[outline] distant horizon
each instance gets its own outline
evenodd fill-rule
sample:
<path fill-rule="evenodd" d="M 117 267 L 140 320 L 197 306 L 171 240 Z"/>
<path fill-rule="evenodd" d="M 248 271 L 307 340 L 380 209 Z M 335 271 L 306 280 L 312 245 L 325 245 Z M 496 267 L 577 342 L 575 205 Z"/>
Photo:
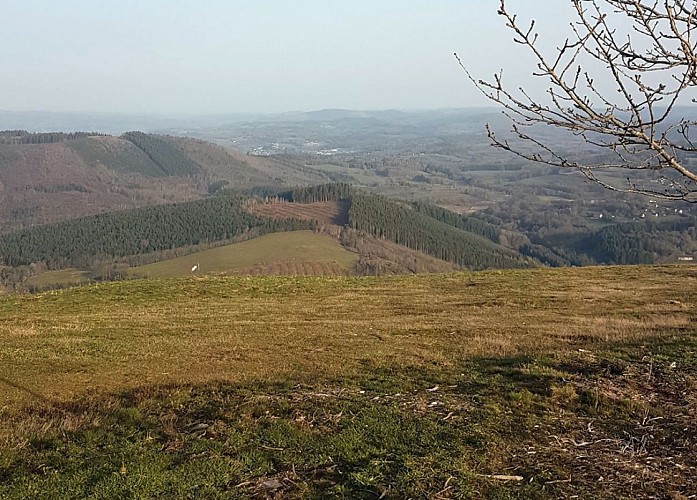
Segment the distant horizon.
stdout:
<path fill-rule="evenodd" d="M 474 107 L 418 109 L 359 109 L 331 108 L 315 109 L 307 111 L 263 112 L 240 112 L 209 114 L 162 113 L 95 112 L 63 111 L 26 111 L 0 110 L 0 130 L 24 130 L 34 133 L 65 132 L 92 132 L 116 135 L 132 130 L 167 133 L 181 129 L 192 130 L 203 130 L 245 123 L 284 122 L 306 122 L 340 119 L 343 113 L 349 118 L 353 115 L 364 115 L 372 118 L 384 114 L 387 120 L 390 114 L 396 115 L 393 121 L 401 114 L 407 119 L 418 119 L 419 114 L 425 117 L 450 114 L 462 115 L 464 121 L 467 115 L 491 115 L 501 113 L 498 108 L 492 106 L 482 107 Z M 323 113 L 340 115 L 338 117 L 316 118 L 312 115 L 321 115 Z"/>
<path fill-rule="evenodd" d="M 17 109 L 0 109 L 0 113 L 15 114 L 77 115 L 132 116 L 155 117 L 219 117 L 240 115 L 263 116 L 274 116 L 290 114 L 305 114 L 329 111 L 375 113 L 385 112 L 418 113 L 475 110 L 487 110 L 498 111 L 502 109 L 498 106 L 492 104 L 488 105 L 458 106 L 398 108 L 394 107 L 378 108 L 356 108 L 334 107 L 298 109 L 291 109 L 280 111 L 237 111 L 215 112 L 155 112 L 121 111 L 106 111 L 96 110 L 92 111 L 74 110 L 65 110 Z"/>

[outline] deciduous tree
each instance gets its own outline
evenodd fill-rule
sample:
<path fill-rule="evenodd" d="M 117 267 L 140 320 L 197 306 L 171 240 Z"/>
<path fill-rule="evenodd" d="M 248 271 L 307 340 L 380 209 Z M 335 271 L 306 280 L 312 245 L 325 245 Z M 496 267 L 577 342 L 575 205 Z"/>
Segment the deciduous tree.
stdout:
<path fill-rule="evenodd" d="M 477 79 L 468 70 L 467 61 L 455 56 L 471 81 L 490 99 L 501 106 L 512 122 L 512 136 L 505 137 L 487 125 L 487 132 L 494 146 L 535 162 L 579 170 L 590 180 L 610 190 L 644 194 L 659 198 L 697 202 L 697 150 L 693 129 L 697 123 L 684 105 L 693 104 L 697 81 L 697 2 L 684 0 L 570 0 L 575 18 L 569 24 L 568 37 L 559 44 L 554 52 L 545 51 L 535 21 L 523 22 L 507 8 L 506 1 L 501 0 L 498 13 L 514 33 L 514 42 L 526 48 L 535 60 L 536 66 L 533 74 L 546 82 L 546 91 L 543 95 L 504 80 L 502 71 L 490 80 Z M 575 154 L 559 147 L 559 141 L 548 141 L 540 131 L 543 126 L 554 127 L 585 143 L 584 154 Z"/>

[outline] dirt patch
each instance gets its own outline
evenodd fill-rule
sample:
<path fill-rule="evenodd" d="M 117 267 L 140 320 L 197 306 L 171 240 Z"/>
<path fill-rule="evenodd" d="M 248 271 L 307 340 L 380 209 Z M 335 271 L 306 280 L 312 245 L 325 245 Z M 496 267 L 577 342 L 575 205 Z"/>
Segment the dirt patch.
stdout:
<path fill-rule="evenodd" d="M 329 201 L 304 204 L 288 202 L 260 203 L 250 204 L 249 207 L 250 212 L 260 215 L 276 219 L 284 219 L 293 218 L 307 220 L 316 220 L 323 224 L 345 226 L 348 222 L 348 213 L 350 206 L 350 201 Z"/>

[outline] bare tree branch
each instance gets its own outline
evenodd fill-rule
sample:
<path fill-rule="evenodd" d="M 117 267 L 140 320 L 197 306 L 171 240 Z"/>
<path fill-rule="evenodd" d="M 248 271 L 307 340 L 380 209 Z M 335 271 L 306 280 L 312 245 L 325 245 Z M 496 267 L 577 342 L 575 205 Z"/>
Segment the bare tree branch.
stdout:
<path fill-rule="evenodd" d="M 553 54 L 546 54 L 539 45 L 535 22 L 524 25 L 507 9 L 505 0 L 500 0 L 499 12 L 514 35 L 514 42 L 525 47 L 534 56 L 536 67 L 532 75 L 547 81 L 546 99 L 535 97 L 523 88 L 513 90 L 504 83 L 502 70 L 489 81 L 474 78 L 463 61 L 455 54 L 456 59 L 468 78 L 485 96 L 502 107 L 505 115 L 511 120 L 514 143 L 498 137 L 487 124 L 487 133 L 493 145 L 527 160 L 558 167 L 577 169 L 589 180 L 613 191 L 645 194 L 660 198 L 697 202 L 697 171 L 689 160 L 691 153 L 697 161 L 697 146 L 690 137 L 691 128 L 697 124 L 688 118 L 674 116 L 677 108 L 697 86 L 697 2 L 685 0 L 570 0 L 576 17 L 570 24 L 570 33 Z M 566 131 L 584 142 L 589 147 L 608 152 L 600 163 L 591 163 L 558 151 L 534 135 L 540 126 L 550 126 Z M 625 169 L 629 172 L 646 171 L 654 173 L 649 180 L 629 177 L 621 183 L 597 172 Z M 618 92 L 608 92 L 597 81 L 611 81 Z"/>

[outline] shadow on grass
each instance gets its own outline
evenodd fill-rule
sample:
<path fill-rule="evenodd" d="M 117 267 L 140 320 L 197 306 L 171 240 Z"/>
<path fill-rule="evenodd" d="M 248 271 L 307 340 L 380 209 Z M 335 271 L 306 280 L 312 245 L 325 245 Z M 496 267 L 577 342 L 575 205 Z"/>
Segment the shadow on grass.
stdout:
<path fill-rule="evenodd" d="M 0 384 L 4 384 L 28 395 L 37 400 L 50 403 L 52 402 L 49 398 L 42 394 L 25 386 L 11 380 L 5 377 L 0 376 Z"/>
<path fill-rule="evenodd" d="M 559 376 L 536 372 L 534 368 L 539 366 L 539 360 L 529 355 L 519 355 L 510 357 L 474 357 L 465 364 L 469 380 L 465 379 L 464 387 L 477 393 L 488 394 L 505 389 L 510 390 L 526 390 L 533 394 L 541 396 L 548 396 L 551 390 L 552 385 L 560 380 Z"/>
<path fill-rule="evenodd" d="M 510 457 L 527 455 L 515 452 L 543 437 L 537 446 L 549 446 L 547 434 L 533 429 L 564 408 L 570 435 L 587 430 L 588 407 L 582 394 L 569 393 L 569 405 L 549 397 L 566 376 L 580 386 L 601 377 L 622 377 L 627 364 L 645 366 L 652 360 L 653 384 L 665 365 L 675 359 L 681 364 L 695 363 L 695 336 L 681 339 L 667 338 L 639 344 L 603 345 L 604 355 L 570 352 L 563 356 L 529 355 L 469 358 L 454 367 L 378 365 L 365 360 L 361 377 L 323 381 L 313 384 L 265 383 L 147 386 L 115 394 L 94 394 L 66 403 L 52 402 L 36 392 L 2 378 L 2 382 L 33 395 L 37 402 L 4 423 L 21 429 L 29 421 L 31 430 L 15 449 L 0 449 L 0 497 L 139 497 L 198 498 L 275 497 L 424 498 L 447 489 L 447 495 L 466 497 L 540 497 L 571 494 L 562 483 L 544 487 L 544 483 L 495 483 L 478 475 L 505 471 L 539 477 L 543 474 L 534 461 L 514 463 Z M 618 429 L 630 428 L 637 416 L 627 411 L 610 413 L 601 407 L 597 415 L 611 415 Z M 675 379 L 667 380 L 665 398 L 675 398 Z M 550 454 L 549 465 L 560 459 Z M 590 482 L 584 492 L 595 492 Z M 564 427 L 555 428 L 554 433 L 566 432 Z M 577 410 L 583 424 L 576 424 Z"/>
<path fill-rule="evenodd" d="M 377 498 L 391 488 L 400 495 L 423 496 L 446 482 L 460 453 L 452 444 L 457 438 L 456 431 L 437 421 L 437 415 L 416 415 L 401 411 L 398 405 L 382 404 L 357 391 L 347 392 L 282 384 L 233 385 L 220 383 L 201 386 L 172 386 L 143 388 L 110 396 L 86 398 L 68 403 L 49 403 L 27 411 L 20 419 L 35 421 L 41 431 L 29 436 L 24 450 L 0 462 L 0 497 L 23 498 L 29 493 L 59 497 L 85 497 L 97 494 L 109 497 L 133 496 L 181 498 L 187 496 L 218 498 L 291 492 L 317 498 L 336 495 L 357 498 Z M 436 471 L 427 464 L 441 463 Z"/>

